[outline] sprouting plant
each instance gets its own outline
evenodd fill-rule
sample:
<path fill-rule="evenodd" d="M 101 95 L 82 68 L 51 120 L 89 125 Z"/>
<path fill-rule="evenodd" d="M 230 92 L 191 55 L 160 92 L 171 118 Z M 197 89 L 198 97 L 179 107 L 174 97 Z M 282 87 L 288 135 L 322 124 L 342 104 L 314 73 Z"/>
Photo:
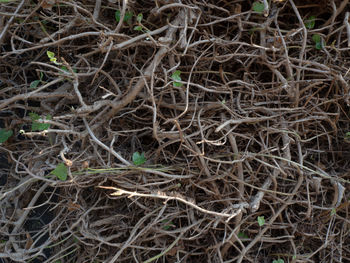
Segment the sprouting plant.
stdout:
<path fill-rule="evenodd" d="M 63 181 L 67 180 L 68 170 L 65 164 L 63 163 L 61 163 L 56 166 L 56 167 L 52 172 L 51 170 L 51 174 L 55 175 L 57 178 Z"/>
<path fill-rule="evenodd" d="M 252 7 L 253 11 L 260 13 L 263 13 L 265 7 L 264 4 L 258 1 L 257 1 L 253 3 Z"/>
<path fill-rule="evenodd" d="M 11 130 L 0 129 L 0 143 L 2 143 L 6 141 L 13 135 L 13 131 Z"/>
<path fill-rule="evenodd" d="M 31 130 L 34 131 L 40 131 L 47 130 L 49 128 L 50 124 L 45 123 L 41 123 L 37 121 L 41 119 L 41 118 L 38 114 L 34 113 L 30 112 L 32 113 L 29 113 L 30 119 L 31 117 L 32 123 Z M 46 120 L 50 120 L 52 119 L 51 115 L 48 114 L 45 118 Z"/>
<path fill-rule="evenodd" d="M 40 73 L 40 78 L 37 80 L 32 81 L 30 84 L 30 89 L 34 89 L 37 88 L 37 87 L 40 83 L 41 82 L 43 77 L 43 73 L 41 71 Z"/>
<path fill-rule="evenodd" d="M 138 25 L 134 27 L 134 30 L 139 31 L 143 31 L 143 27 L 141 21 L 142 23 L 143 15 L 141 12 L 140 14 L 138 14 L 136 19 L 138 24 Z"/>
<path fill-rule="evenodd" d="M 146 161 L 146 157 L 145 159 L 144 153 L 134 152 L 132 158 L 132 162 L 133 160 L 134 165 L 138 166 L 144 164 Z"/>
<path fill-rule="evenodd" d="M 312 37 L 312 39 L 315 43 L 315 48 L 319 50 L 323 48 L 324 47 L 324 43 L 322 37 L 318 34 L 314 34 Z"/>
<path fill-rule="evenodd" d="M 124 17 L 123 21 L 128 23 L 129 22 L 130 22 L 133 15 L 133 13 L 129 11 L 126 11 Z M 121 18 L 121 14 L 120 10 L 116 10 L 115 15 L 116 22 L 119 22 Z"/>
<path fill-rule="evenodd" d="M 141 13 L 140 12 L 137 16 L 137 22 L 140 23 L 141 23 L 141 22 L 143 18 L 143 14 Z"/>
<path fill-rule="evenodd" d="M 314 16 L 310 16 L 305 22 L 305 27 L 308 29 L 313 29 L 315 27 L 315 23 L 316 17 Z"/>
<path fill-rule="evenodd" d="M 258 219 L 258 223 L 260 227 L 264 225 L 265 223 L 265 221 L 264 216 L 258 216 L 258 217 L 257 221 Z"/>
<path fill-rule="evenodd" d="M 181 79 L 181 72 L 180 70 L 176 70 L 172 75 L 171 78 L 174 80 L 173 85 L 175 87 L 180 87 L 182 86 Z"/>
<path fill-rule="evenodd" d="M 62 63 L 57 62 L 57 58 L 55 57 L 55 53 L 50 51 L 47 51 L 47 55 L 51 62 L 52 62 L 57 65 L 61 65 Z"/>
<path fill-rule="evenodd" d="M 284 263 L 284 260 L 283 259 L 279 259 L 277 260 L 273 260 L 272 263 Z"/>

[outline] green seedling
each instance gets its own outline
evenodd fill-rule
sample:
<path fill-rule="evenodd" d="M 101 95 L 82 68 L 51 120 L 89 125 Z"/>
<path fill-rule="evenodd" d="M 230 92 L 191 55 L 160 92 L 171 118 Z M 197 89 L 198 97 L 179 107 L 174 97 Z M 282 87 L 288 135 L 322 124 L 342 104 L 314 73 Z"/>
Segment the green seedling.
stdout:
<path fill-rule="evenodd" d="M 138 25 L 133 28 L 135 31 L 143 31 L 144 28 L 141 23 L 143 19 L 143 14 L 141 13 L 139 13 L 136 18 Z"/>
<path fill-rule="evenodd" d="M 260 227 L 264 225 L 265 223 L 265 221 L 264 216 L 258 216 L 258 219 L 257 220 Z"/>
<path fill-rule="evenodd" d="M 130 22 L 133 15 L 133 13 L 129 11 L 125 12 L 125 13 L 123 21 L 128 23 L 129 22 Z M 120 10 L 116 10 L 115 15 L 116 22 L 119 22 L 121 18 L 121 14 Z"/>
<path fill-rule="evenodd" d="M 57 58 L 55 57 L 55 53 L 51 52 L 52 51 L 47 51 L 47 55 L 51 62 L 52 62 L 56 65 L 62 65 L 62 63 L 57 62 Z"/>
<path fill-rule="evenodd" d="M 32 81 L 30 85 L 30 89 L 34 89 L 38 87 L 37 86 L 41 83 L 39 82 L 42 82 L 43 74 L 44 73 L 40 72 L 40 78 L 37 80 Z"/>
<path fill-rule="evenodd" d="M 13 135 L 13 131 L 11 130 L 0 129 L 0 143 L 4 143 L 6 141 Z"/>
<path fill-rule="evenodd" d="M 315 27 L 315 23 L 316 17 L 314 16 L 310 16 L 305 22 L 305 27 L 308 29 L 313 29 Z"/>
<path fill-rule="evenodd" d="M 141 13 L 140 12 L 137 16 L 137 22 L 140 23 L 141 23 L 141 22 L 143 18 L 143 14 Z"/>
<path fill-rule="evenodd" d="M 30 119 L 31 117 L 32 123 L 31 130 L 34 131 L 40 131 L 47 130 L 49 128 L 50 124 L 42 123 L 36 121 L 41 119 L 41 118 L 38 114 L 34 113 L 29 113 Z M 52 116 L 48 114 L 45 118 L 47 120 L 51 120 L 52 118 Z"/>
<path fill-rule="evenodd" d="M 277 260 L 273 260 L 272 263 L 284 263 L 284 260 L 283 259 L 279 259 Z"/>
<path fill-rule="evenodd" d="M 265 8 L 264 4 L 260 2 L 256 1 L 257 2 L 254 2 L 252 6 L 252 10 L 259 13 L 263 13 L 263 12 Z"/>
<path fill-rule="evenodd" d="M 323 48 L 324 46 L 323 40 L 319 34 L 314 34 L 312 37 L 312 39 L 315 43 L 315 48 L 319 50 Z"/>
<path fill-rule="evenodd" d="M 138 166 L 144 164 L 146 161 L 146 157 L 145 159 L 144 153 L 134 152 L 132 158 L 132 160 L 135 166 Z"/>
<path fill-rule="evenodd" d="M 63 181 L 67 180 L 68 170 L 65 164 L 63 163 L 61 163 L 56 166 L 56 167 L 52 172 L 51 170 L 51 174 L 55 175 L 57 178 Z"/>
<path fill-rule="evenodd" d="M 171 78 L 174 80 L 173 85 L 175 87 L 180 87 L 182 86 L 181 79 L 181 72 L 180 70 L 176 70 L 172 75 Z"/>

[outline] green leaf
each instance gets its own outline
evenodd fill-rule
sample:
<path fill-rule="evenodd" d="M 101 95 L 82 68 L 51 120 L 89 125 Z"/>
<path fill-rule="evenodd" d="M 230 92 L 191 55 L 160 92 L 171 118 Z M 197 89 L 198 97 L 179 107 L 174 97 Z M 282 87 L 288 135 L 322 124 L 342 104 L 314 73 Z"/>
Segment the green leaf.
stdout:
<path fill-rule="evenodd" d="M 67 67 L 65 66 L 61 66 L 60 68 L 64 71 L 68 72 L 69 74 L 69 71 Z M 77 73 L 77 69 L 73 68 L 73 70 L 72 68 L 73 72 Z"/>
<path fill-rule="evenodd" d="M 172 75 L 171 77 L 174 81 L 173 86 L 176 87 L 181 87 L 182 85 L 181 81 L 180 83 L 181 79 L 181 75 L 180 77 L 181 72 L 180 70 L 176 70 Z"/>
<path fill-rule="evenodd" d="M 350 139 L 350 132 L 347 132 L 345 135 L 345 139 Z"/>
<path fill-rule="evenodd" d="M 128 21 L 132 18 L 133 14 L 132 12 L 128 11 L 125 13 L 124 20 L 126 22 L 130 22 Z"/>
<path fill-rule="evenodd" d="M 136 31 L 142 31 L 142 26 L 135 26 L 133 29 Z"/>
<path fill-rule="evenodd" d="M 143 14 L 141 13 L 137 15 L 137 22 L 141 23 L 141 22 L 143 18 Z"/>
<path fill-rule="evenodd" d="M 34 131 L 40 131 L 47 130 L 50 126 L 50 124 L 42 123 L 36 121 L 40 119 L 40 116 L 38 114 L 30 112 L 29 115 L 33 122 L 32 123 L 31 130 Z M 47 120 L 51 120 L 52 118 L 52 116 L 51 115 L 47 115 L 45 119 Z"/>
<path fill-rule="evenodd" d="M 315 27 L 315 23 L 316 17 L 314 16 L 310 16 L 305 22 L 305 27 L 308 29 L 313 29 Z"/>
<path fill-rule="evenodd" d="M 125 12 L 125 13 L 123 21 L 126 22 L 127 22 L 132 18 L 133 14 L 132 12 L 129 11 Z M 119 22 L 121 17 L 121 13 L 120 10 L 116 10 L 115 15 L 116 22 Z"/>
<path fill-rule="evenodd" d="M 284 260 L 283 259 L 279 259 L 277 260 L 273 260 L 273 262 L 271 263 L 284 263 Z"/>
<path fill-rule="evenodd" d="M 48 58 L 53 59 L 51 58 L 55 58 L 55 53 L 54 53 L 50 51 L 45 52 L 47 53 Z"/>
<path fill-rule="evenodd" d="M 56 167 L 52 172 L 51 170 L 51 174 L 55 175 L 57 178 L 63 181 L 67 180 L 68 170 L 64 163 L 61 163 L 56 166 Z"/>
<path fill-rule="evenodd" d="M 252 7 L 253 11 L 260 13 L 263 13 L 265 7 L 263 3 L 257 1 L 253 3 Z"/>
<path fill-rule="evenodd" d="M 239 240 L 240 239 L 244 239 L 249 238 L 244 232 L 239 232 L 238 235 Z"/>
<path fill-rule="evenodd" d="M 331 216 L 334 216 L 336 213 L 336 209 L 334 208 L 332 208 L 331 212 Z"/>
<path fill-rule="evenodd" d="M 134 165 L 138 166 L 144 164 L 146 161 L 146 159 L 143 152 L 141 155 L 139 152 L 134 152 L 133 157 L 132 155 L 132 160 L 134 164 Z"/>
<path fill-rule="evenodd" d="M 265 223 L 265 221 L 264 216 L 258 216 L 258 222 L 259 226 L 263 226 Z"/>
<path fill-rule="evenodd" d="M 57 60 L 56 56 L 55 58 L 55 53 L 51 52 L 52 51 L 47 51 L 47 55 L 51 62 L 52 62 L 57 65 L 61 65 L 63 63 L 58 63 Z"/>
<path fill-rule="evenodd" d="M 312 39 L 315 43 L 315 48 L 319 50 L 323 48 L 324 47 L 323 42 L 323 40 L 319 34 L 314 34 L 312 37 Z"/>
<path fill-rule="evenodd" d="M 32 89 L 38 88 L 37 87 L 41 81 L 42 80 L 34 80 L 36 81 L 32 81 L 29 88 Z"/>
<path fill-rule="evenodd" d="M 2 143 L 6 141 L 13 135 L 13 131 L 11 130 L 0 129 L 0 143 Z"/>

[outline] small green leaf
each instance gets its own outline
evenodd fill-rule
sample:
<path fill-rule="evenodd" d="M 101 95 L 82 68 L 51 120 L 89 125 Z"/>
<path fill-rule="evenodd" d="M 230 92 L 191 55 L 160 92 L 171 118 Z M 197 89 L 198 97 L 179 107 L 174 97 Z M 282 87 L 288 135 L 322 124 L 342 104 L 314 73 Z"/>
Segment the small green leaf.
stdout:
<path fill-rule="evenodd" d="M 141 23 L 141 22 L 143 18 L 143 14 L 141 13 L 137 15 L 137 22 L 140 23 Z"/>
<path fill-rule="evenodd" d="M 32 89 L 38 88 L 37 87 L 41 81 L 42 80 L 34 80 L 36 81 L 32 81 L 29 88 Z"/>
<path fill-rule="evenodd" d="M 238 238 L 241 239 L 245 239 L 250 238 L 243 232 L 239 232 L 238 234 Z"/>
<path fill-rule="evenodd" d="M 314 16 L 310 16 L 305 22 L 305 27 L 308 29 L 313 29 L 315 27 L 315 23 L 316 17 Z"/>
<path fill-rule="evenodd" d="M 350 139 L 350 132 L 347 132 L 345 135 L 345 139 Z"/>
<path fill-rule="evenodd" d="M 324 47 L 323 42 L 323 40 L 319 34 L 314 34 L 312 37 L 312 39 L 315 43 L 315 48 L 319 50 L 323 48 Z"/>
<path fill-rule="evenodd" d="M 136 31 L 142 31 L 142 26 L 135 26 L 133 29 Z"/>
<path fill-rule="evenodd" d="M 284 260 L 283 259 L 279 259 L 277 260 L 273 260 L 273 262 L 271 263 L 284 263 Z"/>
<path fill-rule="evenodd" d="M 51 52 L 52 51 L 47 51 L 47 54 L 48 58 L 52 59 L 53 58 L 55 57 L 55 53 Z"/>
<path fill-rule="evenodd" d="M 130 22 L 128 21 L 132 18 L 133 14 L 132 12 L 128 11 L 125 13 L 124 20 L 126 22 Z"/>
<path fill-rule="evenodd" d="M 38 114 L 30 112 L 29 115 L 33 122 L 32 123 L 31 130 L 34 131 L 40 131 L 47 130 L 49 128 L 50 124 L 42 123 L 36 121 L 40 119 L 40 116 Z M 51 120 L 52 119 L 51 115 L 47 115 L 45 119 L 47 120 Z"/>
<path fill-rule="evenodd" d="M 332 208 L 331 212 L 331 216 L 334 216 L 336 213 L 336 209 L 334 208 Z"/>
<path fill-rule="evenodd" d="M 51 62 L 52 62 L 57 65 L 61 65 L 63 63 L 58 63 L 57 60 L 56 56 L 55 58 L 55 53 L 51 52 L 52 51 L 47 51 L 47 55 Z"/>
<path fill-rule="evenodd" d="M 181 79 L 181 75 L 180 77 L 181 72 L 180 70 L 176 70 L 172 75 L 171 77 L 174 81 L 173 86 L 176 87 L 181 87 L 182 85 L 181 81 L 180 83 Z"/>
<path fill-rule="evenodd" d="M 263 3 L 257 1 L 255 2 L 254 2 L 252 7 L 253 11 L 260 13 L 263 13 L 265 7 Z"/>
<path fill-rule="evenodd" d="M 126 22 L 127 22 L 132 18 L 133 14 L 132 12 L 129 11 L 125 12 L 125 13 L 123 21 Z M 121 17 L 121 13 L 120 10 L 116 10 L 115 15 L 116 22 L 119 22 Z"/>
<path fill-rule="evenodd" d="M 69 74 L 69 71 L 67 67 L 65 66 L 61 66 L 60 68 L 64 71 L 68 72 Z M 77 69 L 73 68 L 73 70 L 72 68 L 73 72 L 77 73 Z"/>
<path fill-rule="evenodd" d="M 116 22 L 119 22 L 120 20 L 120 14 L 121 14 L 120 10 L 116 10 L 115 15 Z"/>
<path fill-rule="evenodd" d="M 57 178 L 63 181 L 67 180 L 68 170 L 64 163 L 61 163 L 56 166 L 56 167 L 52 172 L 51 170 L 51 174 L 55 175 Z"/>
<path fill-rule="evenodd" d="M 265 221 L 264 216 L 258 216 L 258 222 L 259 226 L 263 226 L 265 223 Z"/>
<path fill-rule="evenodd" d="M 146 161 L 146 159 L 143 152 L 141 155 L 139 152 L 134 152 L 134 153 L 132 157 L 132 158 L 134 165 L 138 166 L 144 164 Z"/>
<path fill-rule="evenodd" d="M 2 143 L 6 141 L 13 135 L 13 131 L 11 130 L 0 129 L 0 143 Z"/>

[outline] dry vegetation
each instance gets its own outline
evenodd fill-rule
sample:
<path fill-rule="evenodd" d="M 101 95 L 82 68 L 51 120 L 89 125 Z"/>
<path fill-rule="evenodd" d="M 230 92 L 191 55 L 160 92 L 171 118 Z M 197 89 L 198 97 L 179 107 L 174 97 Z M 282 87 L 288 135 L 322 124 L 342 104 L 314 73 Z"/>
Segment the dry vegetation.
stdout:
<path fill-rule="evenodd" d="M 12 0 L 0 2 L 0 114 L 2 127 L 13 131 L 13 135 L 1 145 L 0 232 L 0 262 L 273 262 L 350 262 L 350 219 L 349 215 L 350 181 L 349 105 L 350 101 L 350 35 L 349 16 L 350 4 L 348 0 L 317 1 L 294 0 L 270 1 L 263 14 L 252 11 L 253 1 L 241 0 L 118 1 L 56 0 L 33 1 Z M 59 164 L 68 170 L 68 180 L 60 180 L 51 173 Z M 145 152 L 145 164 L 134 165 L 132 157 L 135 152 Z M 32 131 L 33 112 L 42 117 L 34 122 L 39 128 Z M 120 21 L 115 18 L 115 11 L 120 9 Z"/>

